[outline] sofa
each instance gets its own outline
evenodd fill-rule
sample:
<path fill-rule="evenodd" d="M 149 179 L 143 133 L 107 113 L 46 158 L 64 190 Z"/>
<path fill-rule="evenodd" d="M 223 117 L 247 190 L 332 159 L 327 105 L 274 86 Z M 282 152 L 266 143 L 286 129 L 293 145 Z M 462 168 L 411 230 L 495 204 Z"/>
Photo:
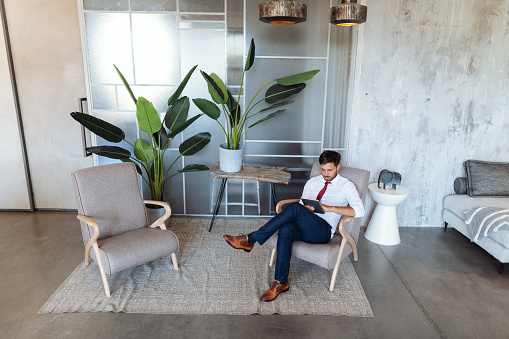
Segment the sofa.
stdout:
<path fill-rule="evenodd" d="M 509 163 L 502 163 L 471 160 L 464 161 L 465 177 L 456 178 L 454 182 L 454 189 L 456 194 L 448 196 L 444 199 L 443 219 L 445 232 L 449 226 L 455 229 L 500 261 L 499 273 L 502 274 L 505 263 L 509 262 Z M 490 228 L 489 230 L 481 229 L 477 232 L 475 230 L 481 226 Z M 489 214 L 482 215 L 482 213 L 490 210 Z"/>

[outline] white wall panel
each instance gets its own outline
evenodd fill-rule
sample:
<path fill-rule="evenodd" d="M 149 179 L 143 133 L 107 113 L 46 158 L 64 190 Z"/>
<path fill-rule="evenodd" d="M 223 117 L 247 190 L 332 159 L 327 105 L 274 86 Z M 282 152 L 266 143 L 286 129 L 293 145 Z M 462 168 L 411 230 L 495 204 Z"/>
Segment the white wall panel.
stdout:
<path fill-rule="evenodd" d="M 78 110 L 78 98 L 86 96 L 77 5 L 76 1 L 34 0 L 5 0 L 13 56 L 24 126 L 36 208 L 76 209 L 70 173 L 75 170 L 93 165 L 91 157 L 84 158 L 81 138 L 80 125 L 70 117 L 69 113 Z"/>
<path fill-rule="evenodd" d="M 11 85 L 11 77 L 9 69 L 6 47 L 4 39 L 4 33 L 1 15 L 0 17 L 0 89 L 1 87 L 0 96 L 0 152 L 2 156 L 0 163 L 0 197 L 0 209 L 30 209 L 30 204 L 22 154 L 22 149 L 15 108 L 13 92 Z"/>

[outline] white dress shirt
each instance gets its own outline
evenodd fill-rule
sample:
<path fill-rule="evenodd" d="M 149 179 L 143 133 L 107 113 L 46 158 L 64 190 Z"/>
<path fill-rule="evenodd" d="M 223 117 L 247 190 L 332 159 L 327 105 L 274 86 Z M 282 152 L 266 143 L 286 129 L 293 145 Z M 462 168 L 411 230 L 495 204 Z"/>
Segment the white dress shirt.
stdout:
<path fill-rule="evenodd" d="M 364 207 L 357 190 L 352 182 L 338 174 L 331 182 L 328 186 L 321 200 L 324 205 L 342 207 L 347 207 L 348 205 L 354 209 L 355 213 L 355 218 L 364 216 L 365 212 Z M 318 175 L 318 176 L 311 178 L 305 185 L 301 198 L 315 200 L 325 184 L 325 180 L 322 175 Z M 333 236 L 336 228 L 342 216 L 342 215 L 332 212 L 327 212 L 323 214 L 317 213 L 315 214 L 328 222 L 332 229 L 331 239 Z"/>

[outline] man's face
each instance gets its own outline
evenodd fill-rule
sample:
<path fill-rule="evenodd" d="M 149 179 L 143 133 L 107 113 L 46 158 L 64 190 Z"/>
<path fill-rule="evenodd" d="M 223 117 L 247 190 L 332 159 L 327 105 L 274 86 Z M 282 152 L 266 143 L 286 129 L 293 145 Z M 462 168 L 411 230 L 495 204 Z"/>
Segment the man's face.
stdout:
<path fill-rule="evenodd" d="M 322 164 L 320 165 L 323 178 L 327 181 L 331 181 L 332 180 L 337 176 L 340 166 L 341 165 L 336 166 L 332 163 L 325 163 L 327 164 Z"/>

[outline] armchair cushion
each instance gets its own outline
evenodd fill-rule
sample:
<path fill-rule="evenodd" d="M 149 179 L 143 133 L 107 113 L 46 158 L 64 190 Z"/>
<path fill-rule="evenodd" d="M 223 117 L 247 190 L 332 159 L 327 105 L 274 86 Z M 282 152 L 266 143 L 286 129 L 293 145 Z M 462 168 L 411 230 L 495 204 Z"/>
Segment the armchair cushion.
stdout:
<path fill-rule="evenodd" d="M 125 233 L 97 241 L 106 274 L 110 275 L 123 270 L 129 268 L 178 252 L 179 246 L 177 238 L 173 232 L 149 227 L 145 227 Z M 95 262 L 96 260 L 94 252 L 92 250 L 91 255 Z"/>
<path fill-rule="evenodd" d="M 88 216 L 96 221 L 101 227 L 99 239 L 107 238 L 147 226 L 146 213 L 138 184 L 137 175 L 134 165 L 121 163 L 83 169 L 72 173 L 72 178 L 77 202 L 79 214 Z M 85 245 L 93 233 L 93 229 L 82 222 L 82 233 Z"/>
<path fill-rule="evenodd" d="M 301 241 L 294 241 L 292 245 L 292 258 L 296 257 L 324 268 L 330 270 L 334 268 L 338 256 L 340 244 L 342 240 L 342 236 L 336 233 L 333 238 L 327 244 L 312 244 Z M 277 234 L 275 234 L 267 240 L 266 244 L 271 248 L 277 248 Z M 348 256 L 353 250 L 351 246 L 347 244 L 342 257 L 344 258 Z"/>

